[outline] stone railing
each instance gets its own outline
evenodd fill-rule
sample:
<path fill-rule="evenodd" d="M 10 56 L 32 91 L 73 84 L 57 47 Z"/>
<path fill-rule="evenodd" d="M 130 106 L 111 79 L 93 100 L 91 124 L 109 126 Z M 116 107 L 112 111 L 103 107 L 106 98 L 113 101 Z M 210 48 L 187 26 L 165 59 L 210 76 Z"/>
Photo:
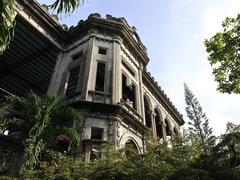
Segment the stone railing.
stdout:
<path fill-rule="evenodd" d="M 122 99 L 121 100 L 120 105 L 126 110 L 137 119 L 142 122 L 143 122 L 143 118 L 138 112 L 135 108 L 134 110 L 132 103 L 127 102 Z"/>
<path fill-rule="evenodd" d="M 111 104 L 112 100 L 111 98 L 111 94 L 110 93 L 95 91 L 89 91 L 88 101 L 101 103 L 110 104 Z"/>

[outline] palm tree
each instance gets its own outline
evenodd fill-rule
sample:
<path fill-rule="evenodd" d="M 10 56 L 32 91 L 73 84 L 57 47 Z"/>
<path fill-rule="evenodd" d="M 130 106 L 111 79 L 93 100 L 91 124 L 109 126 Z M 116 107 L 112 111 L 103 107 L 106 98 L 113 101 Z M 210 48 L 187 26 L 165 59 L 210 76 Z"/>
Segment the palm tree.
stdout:
<path fill-rule="evenodd" d="M 0 51 L 0 56 L 7 49 L 10 43 L 13 38 L 15 24 L 15 18 L 17 14 L 16 7 L 16 0 L 1 0 L 0 3 Z M 56 10 L 57 14 L 61 13 L 65 13 L 66 14 L 71 13 L 81 5 L 83 4 L 84 0 L 57 0 L 52 4 L 48 6 L 54 10 Z"/>
<path fill-rule="evenodd" d="M 4 106 L 12 110 L 7 112 L 0 120 L 0 128 L 2 131 L 7 130 L 9 131 L 9 136 L 14 137 L 22 143 L 24 147 L 24 155 L 23 162 L 21 166 L 20 173 L 27 169 L 33 169 L 37 163 L 42 158 L 44 158 L 43 154 L 49 150 L 53 150 L 62 152 L 66 154 L 77 148 L 79 143 L 80 137 L 78 131 L 81 121 L 81 116 L 79 112 L 70 107 L 65 104 L 64 99 L 58 97 L 50 96 L 46 96 L 40 97 L 34 94 L 30 94 L 29 96 L 25 97 L 10 96 L 6 100 Z"/>

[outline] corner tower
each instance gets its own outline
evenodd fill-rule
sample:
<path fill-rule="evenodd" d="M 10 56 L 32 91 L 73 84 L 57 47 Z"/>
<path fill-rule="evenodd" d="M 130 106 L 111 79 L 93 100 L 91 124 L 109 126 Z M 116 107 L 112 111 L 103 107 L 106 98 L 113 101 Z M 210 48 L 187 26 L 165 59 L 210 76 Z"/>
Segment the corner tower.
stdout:
<path fill-rule="evenodd" d="M 86 21 L 80 21 L 78 26 L 69 29 L 69 36 L 64 51 L 59 53 L 57 61 L 48 92 L 53 94 L 67 97 L 69 103 L 84 113 L 84 120 L 81 132 L 82 143 L 81 145 L 82 149 L 86 154 L 86 160 L 94 159 L 98 145 L 107 142 L 112 144 L 118 148 L 124 147 L 128 143 L 133 143 L 139 152 L 143 152 L 145 148 L 144 143 L 144 132 L 148 130 L 152 133 L 153 137 L 161 139 L 171 138 L 173 134 L 179 132 L 179 128 L 184 122 L 181 116 L 165 94 L 146 70 L 146 66 L 149 60 L 146 49 L 137 34 L 135 27 L 130 27 L 124 18 L 117 18 L 107 15 L 106 18 L 101 18 L 99 14 L 95 13 L 90 15 Z"/>

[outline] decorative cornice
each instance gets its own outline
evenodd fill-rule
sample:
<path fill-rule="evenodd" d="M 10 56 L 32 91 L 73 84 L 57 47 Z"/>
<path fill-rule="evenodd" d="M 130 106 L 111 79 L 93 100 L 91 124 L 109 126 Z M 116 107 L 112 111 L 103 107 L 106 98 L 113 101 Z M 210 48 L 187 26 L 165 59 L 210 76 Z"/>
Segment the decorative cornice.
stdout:
<path fill-rule="evenodd" d="M 142 76 L 143 74 L 143 82 L 145 85 L 160 102 L 162 102 L 162 104 L 171 115 L 177 119 L 179 124 L 182 125 L 185 123 L 183 119 L 183 115 L 179 113 L 179 111 L 177 109 L 170 100 L 167 96 L 166 94 L 154 79 L 151 75 L 150 73 L 145 70 L 144 69 Z"/>

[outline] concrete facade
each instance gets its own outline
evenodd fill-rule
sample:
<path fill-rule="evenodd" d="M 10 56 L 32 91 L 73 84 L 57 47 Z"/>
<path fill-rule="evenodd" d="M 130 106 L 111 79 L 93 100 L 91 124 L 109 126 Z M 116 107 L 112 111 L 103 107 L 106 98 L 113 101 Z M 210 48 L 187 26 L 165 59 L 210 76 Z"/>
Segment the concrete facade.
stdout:
<path fill-rule="evenodd" d="M 147 72 L 146 67 L 149 60 L 146 49 L 142 43 L 138 35 L 135 27 L 130 27 L 124 18 L 115 18 L 108 14 L 104 19 L 97 13 L 90 15 L 87 20 L 79 22 L 77 26 L 68 29 L 66 26 L 62 26 L 57 22 L 52 20 L 46 9 L 35 2 L 23 2 L 19 0 L 18 4 L 18 14 L 57 48 L 58 52 L 55 64 L 49 84 L 47 93 L 60 96 L 66 97 L 69 104 L 83 113 L 83 122 L 80 135 L 81 139 L 80 150 L 84 152 L 86 161 L 93 159 L 99 145 L 106 143 L 110 143 L 117 148 L 122 148 L 128 143 L 133 143 L 140 154 L 146 150 L 145 143 L 145 138 L 146 130 L 150 132 L 155 139 L 167 139 L 180 131 L 180 126 L 184 124 L 182 116 L 176 109 L 167 96 L 151 75 Z M 51 23 L 51 27 L 47 26 Z M 30 11 L 31 8 L 34 12 Z"/>

